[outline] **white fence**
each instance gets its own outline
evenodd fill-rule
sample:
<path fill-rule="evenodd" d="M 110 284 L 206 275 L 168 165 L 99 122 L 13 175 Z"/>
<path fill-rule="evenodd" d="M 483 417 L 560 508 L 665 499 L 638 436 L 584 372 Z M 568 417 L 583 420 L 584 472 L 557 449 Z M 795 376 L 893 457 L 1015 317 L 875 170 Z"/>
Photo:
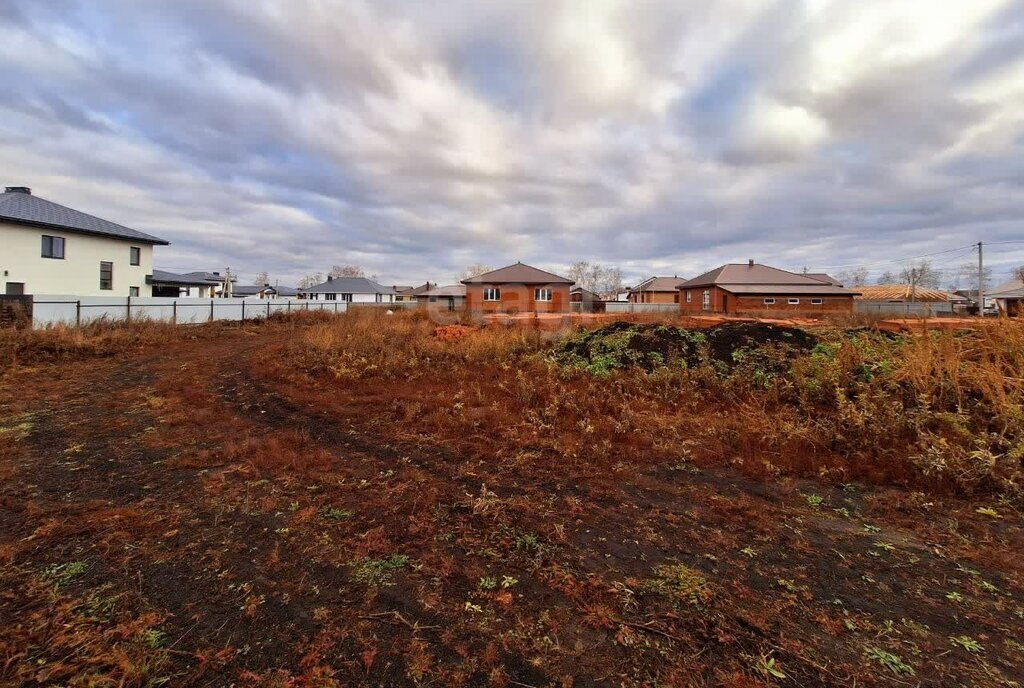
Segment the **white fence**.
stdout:
<path fill-rule="evenodd" d="M 302 299 L 152 297 L 87 297 L 71 295 L 33 295 L 32 320 L 33 328 L 56 324 L 79 325 L 101 319 L 116 321 L 139 319 L 166 321 L 182 324 L 207 322 L 214 320 L 239 320 L 261 318 L 274 314 L 304 311 L 315 312 L 344 313 L 351 305 L 344 301 L 317 301 Z M 415 305 L 414 301 L 391 303 L 359 303 L 357 307 L 389 308 L 395 310 Z"/>
<path fill-rule="evenodd" d="M 609 301 L 605 303 L 605 313 L 678 313 L 680 308 L 679 304 L 675 303 L 635 303 L 627 302 Z"/>

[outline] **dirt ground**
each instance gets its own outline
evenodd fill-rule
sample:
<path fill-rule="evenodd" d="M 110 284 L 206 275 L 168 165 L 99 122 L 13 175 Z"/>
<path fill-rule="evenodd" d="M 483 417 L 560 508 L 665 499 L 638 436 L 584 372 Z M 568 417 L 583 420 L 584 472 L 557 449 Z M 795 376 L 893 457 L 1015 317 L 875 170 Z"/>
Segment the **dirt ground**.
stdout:
<path fill-rule="evenodd" d="M 1024 532 L 1019 515 L 1002 506 L 891 489 L 791 480 L 751 481 L 726 466 L 701 468 L 690 461 L 684 445 L 673 462 L 615 466 L 607 471 L 554 462 L 525 472 L 522 446 L 515 453 L 485 437 L 427 437 L 401 416 L 410 402 L 430 404 L 430 384 L 315 383 L 267 372 L 278 348 L 297 332 L 293 324 L 227 326 L 216 334 L 123 355 L 64 360 L 6 370 L 0 383 L 0 685 L 23 686 L 885 686 L 1009 686 L 1024 681 Z"/>

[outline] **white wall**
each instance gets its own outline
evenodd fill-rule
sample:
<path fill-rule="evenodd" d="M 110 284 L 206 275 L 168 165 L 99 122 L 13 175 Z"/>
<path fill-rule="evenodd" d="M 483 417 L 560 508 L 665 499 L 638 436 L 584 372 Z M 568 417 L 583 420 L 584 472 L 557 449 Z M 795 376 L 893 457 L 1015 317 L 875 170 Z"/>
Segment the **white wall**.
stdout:
<path fill-rule="evenodd" d="M 128 296 L 130 286 L 138 287 L 140 296 L 150 296 L 151 290 L 144 277 L 152 272 L 153 246 L 149 244 L 16 224 L 0 222 L 0 294 L 5 290 L 6 282 L 24 282 L 26 294 L 75 294 L 83 296 Z M 42 235 L 64 237 L 64 259 L 41 258 Z M 100 261 L 113 262 L 113 290 L 100 290 Z M 140 266 L 130 266 L 130 249 L 133 245 L 140 249 Z"/>
<path fill-rule="evenodd" d="M 352 303 L 376 303 L 378 294 L 374 293 L 352 293 Z M 380 295 L 381 303 L 401 303 L 394 301 L 394 295 L 388 294 Z M 310 295 L 316 300 L 325 301 L 326 294 L 321 293 Z M 336 300 L 342 301 L 342 292 L 336 293 Z"/>

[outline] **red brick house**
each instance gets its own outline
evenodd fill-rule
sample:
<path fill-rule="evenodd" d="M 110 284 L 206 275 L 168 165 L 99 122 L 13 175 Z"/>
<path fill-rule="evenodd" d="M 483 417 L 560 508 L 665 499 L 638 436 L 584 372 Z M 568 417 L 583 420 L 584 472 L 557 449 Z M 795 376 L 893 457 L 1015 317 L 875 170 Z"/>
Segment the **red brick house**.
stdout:
<path fill-rule="evenodd" d="M 519 262 L 512 265 L 485 273 L 462 281 L 466 286 L 466 309 L 474 311 L 488 313 L 547 312 L 567 312 L 570 308 L 570 287 L 575 283 L 571 280 Z"/>
<path fill-rule="evenodd" d="M 727 264 L 685 282 L 679 286 L 681 313 L 691 315 L 705 313 L 742 313 L 763 314 L 767 312 L 783 312 L 790 315 L 811 315 L 831 312 L 852 313 L 855 292 L 845 288 L 826 274 L 799 274 L 756 263 L 752 260 L 745 264 Z"/>

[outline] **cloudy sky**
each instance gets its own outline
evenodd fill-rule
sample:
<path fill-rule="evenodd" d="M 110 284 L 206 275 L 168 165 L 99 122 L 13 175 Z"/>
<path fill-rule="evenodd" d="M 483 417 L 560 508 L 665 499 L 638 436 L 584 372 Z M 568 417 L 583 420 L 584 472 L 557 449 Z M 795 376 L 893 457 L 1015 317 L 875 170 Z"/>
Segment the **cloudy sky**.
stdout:
<path fill-rule="evenodd" d="M 171 240 L 157 252 L 157 267 L 174 270 L 231 268 L 247 279 L 262 269 L 284 284 L 333 264 L 359 264 L 386 283 L 447 282 L 467 264 L 502 265 L 519 259 L 559 271 L 578 258 L 620 265 L 630 279 L 653 273 L 691 276 L 721 263 L 752 258 L 783 267 L 834 271 L 863 263 L 877 273 L 910 256 L 929 254 L 943 268 L 973 259 L 965 245 L 984 239 L 998 279 L 1024 259 L 1024 243 L 994 243 L 1024 240 L 1024 5 L 1018 0 L 721 0 L 537 0 L 424 2 L 400 0 L 0 0 L 0 184 L 31 186 L 38 195 Z"/>

